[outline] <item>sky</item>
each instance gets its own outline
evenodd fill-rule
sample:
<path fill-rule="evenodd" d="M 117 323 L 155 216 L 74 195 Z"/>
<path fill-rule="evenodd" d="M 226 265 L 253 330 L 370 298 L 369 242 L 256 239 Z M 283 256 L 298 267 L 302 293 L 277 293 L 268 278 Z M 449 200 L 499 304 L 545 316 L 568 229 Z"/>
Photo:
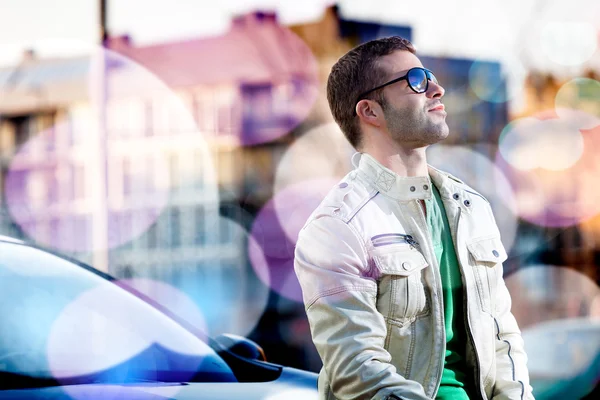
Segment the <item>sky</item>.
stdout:
<path fill-rule="evenodd" d="M 598 48 L 598 33 L 600 29 L 600 0 L 430 0 L 426 2 L 398 0 L 339 0 L 341 13 L 347 18 L 396 24 L 409 25 L 413 28 L 413 41 L 420 53 L 428 55 L 462 57 L 500 61 L 508 65 L 522 64 L 527 68 L 544 69 L 570 75 L 578 73 L 587 60 L 600 68 L 600 52 Z M 108 24 L 111 35 L 130 34 L 135 45 L 145 45 L 221 34 L 227 30 L 231 16 L 259 8 L 276 10 L 280 21 L 285 25 L 318 20 L 331 0 L 124 0 L 108 0 Z M 86 47 L 98 43 L 98 0 L 0 0 L 0 66 L 13 65 L 18 62 L 24 49 L 33 47 L 40 56 L 66 55 L 84 51 Z M 575 66 L 568 64 L 581 59 Z"/>

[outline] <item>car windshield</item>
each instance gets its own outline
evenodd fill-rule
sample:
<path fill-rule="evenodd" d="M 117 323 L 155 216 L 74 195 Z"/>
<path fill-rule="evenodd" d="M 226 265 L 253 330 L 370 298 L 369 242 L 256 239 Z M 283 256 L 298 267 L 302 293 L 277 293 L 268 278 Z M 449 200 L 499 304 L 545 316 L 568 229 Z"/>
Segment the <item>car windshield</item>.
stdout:
<path fill-rule="evenodd" d="M 128 382 L 144 380 L 165 382 L 186 381 L 222 382 L 236 380 L 231 369 L 208 345 L 170 318 L 142 300 L 108 280 L 76 264 L 50 253 L 25 245 L 0 241 L 0 351 L 0 374 L 43 380 L 50 379 L 64 384 L 70 382 Z M 0 377 L 0 382 L 8 381 Z"/>

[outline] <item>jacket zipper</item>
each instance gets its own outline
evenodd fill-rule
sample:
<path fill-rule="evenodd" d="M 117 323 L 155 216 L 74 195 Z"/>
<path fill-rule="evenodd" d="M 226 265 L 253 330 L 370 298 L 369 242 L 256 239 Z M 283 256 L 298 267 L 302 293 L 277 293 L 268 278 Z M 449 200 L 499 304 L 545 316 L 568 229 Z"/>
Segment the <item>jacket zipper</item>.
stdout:
<path fill-rule="evenodd" d="M 418 242 L 411 235 L 407 234 L 381 234 L 383 235 L 378 235 L 371 238 L 371 243 L 372 241 L 374 247 L 378 247 L 396 243 L 400 240 L 414 247 L 418 246 Z"/>
<path fill-rule="evenodd" d="M 470 327 L 470 321 L 467 304 L 467 298 L 466 281 L 464 275 L 464 266 L 461 272 L 461 278 L 463 286 L 463 312 L 466 316 L 465 322 L 465 326 L 467 334 L 475 355 L 475 360 L 476 378 L 475 383 L 478 390 L 482 397 L 482 399 L 486 399 L 487 397 L 484 392 L 481 385 L 481 377 L 479 357 L 473 336 Z M 454 246 L 458 255 L 458 230 L 461 214 L 461 208 L 459 207 L 456 221 L 455 232 L 455 241 Z M 459 261 L 460 264 L 460 258 Z"/>

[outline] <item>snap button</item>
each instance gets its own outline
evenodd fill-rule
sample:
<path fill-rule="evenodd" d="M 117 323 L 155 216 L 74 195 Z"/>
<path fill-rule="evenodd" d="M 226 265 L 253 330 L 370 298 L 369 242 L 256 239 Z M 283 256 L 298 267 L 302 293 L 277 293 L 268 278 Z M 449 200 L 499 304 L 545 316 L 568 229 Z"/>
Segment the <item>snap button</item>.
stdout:
<path fill-rule="evenodd" d="M 468 199 L 464 201 L 464 205 L 468 207 L 471 205 L 470 199 L 469 201 Z"/>
<path fill-rule="evenodd" d="M 499 252 L 497 250 L 493 250 L 492 253 L 495 257 L 499 257 Z"/>
<path fill-rule="evenodd" d="M 345 182 L 339 184 L 339 188 L 345 188 L 349 185 Z"/>
<path fill-rule="evenodd" d="M 428 185 L 423 185 L 423 189 L 426 190 L 430 189 L 429 188 Z"/>
<path fill-rule="evenodd" d="M 410 189 L 411 192 L 413 192 L 417 189 L 413 186 L 411 186 Z"/>
<path fill-rule="evenodd" d="M 453 194 L 453 198 L 456 200 L 460 199 L 459 198 L 459 194 L 458 193 L 454 193 L 456 194 Z"/>
<path fill-rule="evenodd" d="M 402 268 L 407 271 L 411 269 L 411 266 L 409 262 L 403 262 L 402 264 Z"/>

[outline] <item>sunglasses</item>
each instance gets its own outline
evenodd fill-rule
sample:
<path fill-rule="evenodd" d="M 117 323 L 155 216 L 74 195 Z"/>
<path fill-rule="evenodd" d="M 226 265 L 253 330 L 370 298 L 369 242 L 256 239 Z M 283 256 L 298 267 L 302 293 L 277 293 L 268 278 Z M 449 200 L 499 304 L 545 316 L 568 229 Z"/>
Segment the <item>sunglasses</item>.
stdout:
<path fill-rule="evenodd" d="M 409 87 L 416 93 L 425 93 L 428 89 L 429 80 L 437 84 L 439 83 L 433 73 L 429 70 L 421 67 L 415 67 L 408 70 L 406 75 L 400 77 L 378 86 L 363 93 L 357 99 L 356 103 L 364 98 L 368 94 L 384 87 L 403 80 L 407 80 Z"/>

